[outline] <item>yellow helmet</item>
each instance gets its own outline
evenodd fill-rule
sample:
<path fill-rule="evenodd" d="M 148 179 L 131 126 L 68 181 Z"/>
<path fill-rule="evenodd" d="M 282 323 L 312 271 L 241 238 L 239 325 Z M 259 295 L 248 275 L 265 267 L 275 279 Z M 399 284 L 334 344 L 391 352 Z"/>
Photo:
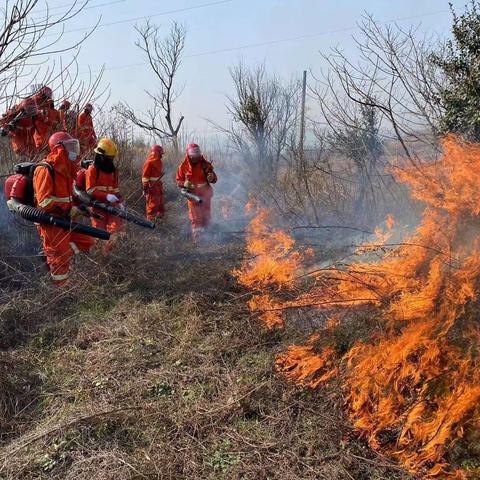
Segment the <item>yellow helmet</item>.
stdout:
<path fill-rule="evenodd" d="M 106 156 L 112 157 L 116 157 L 118 153 L 118 149 L 116 145 L 111 139 L 107 138 L 101 138 L 98 143 L 95 149 L 94 148 L 94 152 L 105 155 Z"/>

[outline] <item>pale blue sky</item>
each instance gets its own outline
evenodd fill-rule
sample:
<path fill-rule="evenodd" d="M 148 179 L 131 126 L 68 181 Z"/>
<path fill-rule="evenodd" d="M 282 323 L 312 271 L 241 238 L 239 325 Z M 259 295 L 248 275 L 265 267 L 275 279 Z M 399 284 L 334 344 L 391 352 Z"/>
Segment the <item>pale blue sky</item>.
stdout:
<path fill-rule="evenodd" d="M 150 19 L 167 30 L 173 20 L 186 24 L 188 31 L 184 62 L 178 79 L 186 87 L 177 104 L 177 112 L 185 115 L 188 127 L 206 135 L 211 129 L 205 118 L 221 123 L 226 123 L 225 95 L 232 91 L 228 68 L 241 58 L 247 65 L 265 61 L 271 71 L 283 77 L 300 76 L 303 69 L 311 69 L 316 73 L 324 66 L 319 52 L 339 45 L 349 52 L 353 52 L 352 34 L 356 23 L 366 11 L 382 22 L 400 18 L 399 23 L 404 27 L 422 22 L 422 30 L 444 36 L 448 35 L 451 21 L 447 0 L 362 0 L 234 0 L 188 11 L 155 16 Z M 140 111 L 149 103 L 143 90 L 154 88 L 154 80 L 147 66 L 120 67 L 144 62 L 143 56 L 134 45 L 136 35 L 133 28 L 134 20 L 100 28 L 84 44 L 80 55 L 81 67 L 85 73 L 89 64 L 95 72 L 105 63 L 107 68 L 103 79 L 111 85 L 111 103 L 123 99 Z M 91 0 L 91 8 L 75 19 L 74 28 L 89 27 L 102 15 L 102 23 L 113 22 L 206 4 L 215 0 L 119 0 L 109 5 L 113 0 Z M 206 52 L 302 36 L 312 35 L 307 38 L 225 52 L 199 55 Z M 77 31 L 66 34 L 64 41 L 77 39 L 83 32 Z M 66 0 L 48 1 L 51 7 L 65 6 Z M 453 0 L 454 7 L 461 10 L 467 0 Z M 59 8 L 51 13 L 57 13 L 63 9 Z"/>

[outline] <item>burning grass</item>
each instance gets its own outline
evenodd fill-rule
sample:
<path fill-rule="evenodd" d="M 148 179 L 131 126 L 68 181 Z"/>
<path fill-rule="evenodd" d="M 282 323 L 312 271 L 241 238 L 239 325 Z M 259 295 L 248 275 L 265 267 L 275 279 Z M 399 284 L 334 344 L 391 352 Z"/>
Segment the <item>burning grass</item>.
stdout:
<path fill-rule="evenodd" d="M 440 161 L 424 168 L 423 172 L 405 169 L 396 171 L 397 179 L 409 185 L 413 197 L 426 205 L 422 219 L 415 232 L 395 248 L 389 250 L 380 260 L 359 262 L 343 268 L 331 267 L 315 272 L 316 285 L 307 292 L 287 301 L 269 300 L 277 311 L 294 308 L 341 309 L 347 322 L 354 316 L 374 308 L 380 313 L 381 323 L 364 338 L 359 339 L 344 352 L 340 352 L 334 340 L 337 323 L 331 322 L 304 345 L 293 345 L 277 358 L 277 368 L 289 381 L 315 388 L 341 374 L 348 415 L 359 436 L 366 439 L 370 446 L 395 458 L 410 472 L 430 478 L 479 478 L 478 458 L 474 439 L 478 438 L 480 394 L 480 328 L 478 322 L 480 284 L 480 192 L 477 173 L 480 169 L 480 145 L 470 144 L 452 136 L 443 140 L 444 154 Z M 386 231 L 378 231 L 374 249 L 363 244 L 356 254 L 370 253 L 388 242 L 393 221 L 388 218 Z M 267 227 L 257 228 L 254 220 L 250 242 L 252 250 Z M 268 268 L 269 273 L 275 271 L 276 254 L 269 257 L 267 248 L 263 253 L 274 265 Z M 277 286 L 278 282 L 272 278 L 261 286 Z M 294 255 L 293 247 L 289 245 L 288 256 Z M 271 234 L 264 244 L 275 239 Z"/>
<path fill-rule="evenodd" d="M 239 283 L 255 292 L 247 303 L 252 312 L 260 312 L 259 316 L 269 329 L 283 326 L 282 313 L 277 309 L 282 305 L 273 298 L 280 293 L 293 287 L 302 262 L 302 255 L 294 249 L 295 242 L 293 238 L 280 229 L 276 228 L 270 228 L 269 223 L 272 213 L 268 208 L 257 208 L 252 202 L 247 205 L 247 211 L 257 210 L 248 227 L 246 237 L 248 258 L 242 263 L 241 267 L 233 272 Z M 267 288 L 272 292 L 266 292 Z"/>
<path fill-rule="evenodd" d="M 1 405 L 0 477 L 5 479 L 124 480 L 135 478 L 191 479 L 237 479 L 279 478 L 292 480 L 324 478 L 342 480 L 346 477 L 405 480 L 411 477 L 371 451 L 363 441 L 344 442 L 350 433 L 340 408 L 341 398 L 337 393 L 322 391 L 301 392 L 281 382 L 273 370 L 275 355 L 295 339 L 283 331 L 259 330 L 240 299 L 244 296 L 229 274 L 243 254 L 243 244 L 211 245 L 193 248 L 170 223 L 163 230 L 123 242 L 108 260 L 94 256 L 91 261 L 75 265 L 75 287 L 57 296 L 40 278 L 32 279 L 39 288 L 20 291 L 1 307 L 9 319 L 0 323 L 8 334 L 0 351 Z"/>

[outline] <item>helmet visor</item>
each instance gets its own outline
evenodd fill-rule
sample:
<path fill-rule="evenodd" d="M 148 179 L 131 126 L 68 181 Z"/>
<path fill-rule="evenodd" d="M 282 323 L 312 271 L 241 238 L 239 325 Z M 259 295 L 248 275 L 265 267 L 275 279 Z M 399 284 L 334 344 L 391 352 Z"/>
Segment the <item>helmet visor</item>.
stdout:
<path fill-rule="evenodd" d="M 61 142 L 68 153 L 73 152 L 71 153 L 76 153 L 78 156 L 80 153 L 80 145 L 78 140 L 76 139 L 69 139 Z"/>

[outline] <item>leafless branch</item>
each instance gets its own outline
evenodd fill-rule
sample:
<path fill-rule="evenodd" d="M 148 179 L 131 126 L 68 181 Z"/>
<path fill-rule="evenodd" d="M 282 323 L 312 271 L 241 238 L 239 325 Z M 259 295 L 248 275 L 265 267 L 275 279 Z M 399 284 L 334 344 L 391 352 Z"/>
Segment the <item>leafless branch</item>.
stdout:
<path fill-rule="evenodd" d="M 147 21 L 145 25 L 136 27 L 139 37 L 136 45 L 144 54 L 158 82 L 158 89 L 154 92 L 145 92 L 152 102 L 152 106 L 145 115 L 139 115 L 130 107 L 124 103 L 117 104 L 116 109 L 124 118 L 155 137 L 170 139 L 178 151 L 178 136 L 184 117 L 180 116 L 178 120 L 174 120 L 173 105 L 181 94 L 183 88 L 176 88 L 176 77 L 181 64 L 181 60 L 185 45 L 186 33 L 185 27 L 177 23 L 173 24 L 167 36 L 161 37 L 161 28 Z"/>

